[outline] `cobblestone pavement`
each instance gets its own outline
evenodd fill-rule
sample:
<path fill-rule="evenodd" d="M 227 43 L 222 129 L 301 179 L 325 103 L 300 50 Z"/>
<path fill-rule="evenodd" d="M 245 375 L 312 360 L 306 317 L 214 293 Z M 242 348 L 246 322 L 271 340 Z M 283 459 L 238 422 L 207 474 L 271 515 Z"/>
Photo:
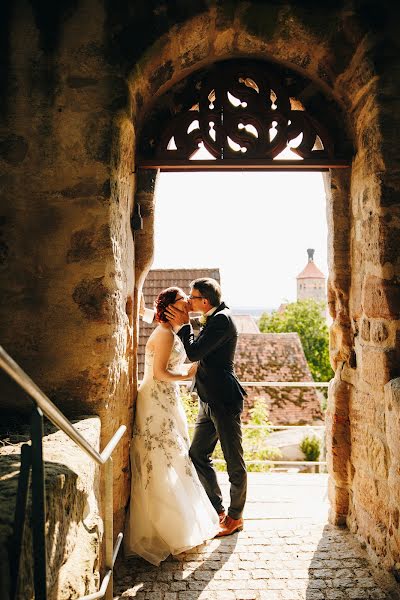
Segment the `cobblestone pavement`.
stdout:
<path fill-rule="evenodd" d="M 328 506 L 326 493 L 327 475 L 271 474 L 250 473 L 249 478 L 249 489 L 244 531 L 229 537 L 213 540 L 177 557 L 170 557 L 157 568 L 138 558 L 129 558 L 119 564 L 115 580 L 115 598 L 150 600 L 387 600 L 394 597 L 377 582 L 365 553 L 347 530 L 333 527 L 326 523 Z M 222 474 L 221 479 L 225 497 L 227 492 L 226 477 Z"/>

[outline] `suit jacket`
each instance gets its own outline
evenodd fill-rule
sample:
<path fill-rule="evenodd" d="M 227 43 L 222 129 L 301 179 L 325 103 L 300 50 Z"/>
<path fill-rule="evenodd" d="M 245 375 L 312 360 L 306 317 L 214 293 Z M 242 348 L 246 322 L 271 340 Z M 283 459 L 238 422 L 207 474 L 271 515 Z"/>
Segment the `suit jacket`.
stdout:
<path fill-rule="evenodd" d="M 201 400 L 207 403 L 212 407 L 224 406 L 236 414 L 243 409 L 243 398 L 246 394 L 239 382 L 234 371 L 234 357 L 238 335 L 236 326 L 231 316 L 230 311 L 223 302 L 208 319 L 207 323 L 196 338 L 191 324 L 183 325 L 178 333 L 184 345 L 186 353 L 191 362 L 199 361 L 196 377 L 196 388 Z"/>

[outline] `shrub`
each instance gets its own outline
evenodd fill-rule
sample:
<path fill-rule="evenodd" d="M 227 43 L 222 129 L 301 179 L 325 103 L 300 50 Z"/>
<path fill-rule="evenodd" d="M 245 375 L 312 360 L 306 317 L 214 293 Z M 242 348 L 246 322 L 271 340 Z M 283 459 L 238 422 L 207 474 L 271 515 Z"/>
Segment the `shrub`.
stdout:
<path fill-rule="evenodd" d="M 250 416 L 249 425 L 263 426 L 255 429 L 243 428 L 243 441 L 244 457 L 245 461 L 258 460 L 278 460 L 281 456 L 279 449 L 269 448 L 266 444 L 266 439 L 270 432 L 270 423 L 268 419 L 268 411 L 263 399 L 259 398 L 255 400 L 254 406 L 249 412 Z M 183 406 L 185 410 L 189 426 L 195 424 L 198 409 L 196 400 L 189 393 L 185 392 L 181 394 Z M 271 465 L 265 464 L 248 464 L 247 469 L 250 472 L 265 472 L 271 469 Z M 219 441 L 213 453 L 213 459 L 223 459 L 223 454 Z M 216 471 L 226 471 L 226 463 L 214 463 Z M 193 435 L 193 427 L 189 427 L 190 437 Z"/>
<path fill-rule="evenodd" d="M 320 454 L 321 447 L 321 443 L 318 437 L 314 436 L 310 437 L 306 436 L 300 444 L 300 448 L 304 455 L 307 461 L 318 461 Z"/>
<path fill-rule="evenodd" d="M 198 410 L 198 404 L 197 399 L 194 399 L 192 395 L 186 390 L 183 392 L 181 392 L 181 399 L 186 415 L 188 424 L 193 425 L 196 421 Z M 192 431 L 193 431 L 193 428 L 188 428 Z"/>

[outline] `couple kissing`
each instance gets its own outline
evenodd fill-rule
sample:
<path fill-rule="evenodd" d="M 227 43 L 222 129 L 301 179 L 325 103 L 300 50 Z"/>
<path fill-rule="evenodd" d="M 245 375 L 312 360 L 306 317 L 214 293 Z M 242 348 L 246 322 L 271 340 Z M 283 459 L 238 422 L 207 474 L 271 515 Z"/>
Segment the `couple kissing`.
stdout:
<path fill-rule="evenodd" d="M 154 318 L 158 324 L 149 338 L 146 347 L 144 377 L 138 392 L 131 450 L 132 483 L 130 505 L 126 529 L 125 553 L 139 555 L 156 566 L 170 554 L 176 555 L 195 547 L 208 539 L 232 534 L 243 529 L 242 515 L 246 497 L 247 477 L 242 447 L 241 416 L 245 393 L 234 373 L 234 357 L 238 334 L 229 309 L 221 299 L 221 289 L 218 282 L 210 278 L 202 278 L 192 281 L 188 297 L 179 287 L 166 288 L 157 296 L 154 312 L 142 307 L 141 312 L 145 319 Z M 181 401 L 178 381 L 193 379 L 199 399 L 199 409 L 191 445 L 189 438 L 187 421 Z M 226 463 L 230 485 L 230 504 L 226 513 L 211 456 L 219 439 Z M 201 332 L 195 336 L 189 312 L 200 313 Z M 191 363 L 185 365 L 186 357 Z"/>

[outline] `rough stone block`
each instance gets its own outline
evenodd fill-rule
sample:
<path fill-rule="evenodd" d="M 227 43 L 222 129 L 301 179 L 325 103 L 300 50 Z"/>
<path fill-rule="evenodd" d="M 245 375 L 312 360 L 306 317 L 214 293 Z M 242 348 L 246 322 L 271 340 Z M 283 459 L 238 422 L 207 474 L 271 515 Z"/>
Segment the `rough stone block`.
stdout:
<path fill-rule="evenodd" d="M 396 172 L 390 172 L 386 173 L 382 176 L 381 183 L 381 205 L 384 207 L 388 207 L 398 205 L 400 204 L 400 172 L 398 171 Z"/>
<path fill-rule="evenodd" d="M 86 261 L 95 259 L 100 260 L 106 256 L 106 251 L 111 249 L 110 229 L 108 225 L 104 225 L 97 229 L 91 227 L 77 231 L 72 234 L 70 248 L 67 255 L 67 262 L 72 263 L 82 261 Z"/>
<path fill-rule="evenodd" d="M 380 386 L 384 385 L 393 377 L 398 374 L 400 366 L 398 363 L 396 351 L 392 349 L 384 349 L 367 346 L 364 346 L 361 351 L 361 370 L 363 379 L 371 385 Z"/>
<path fill-rule="evenodd" d="M 385 416 L 387 436 L 387 443 L 392 463 L 395 465 L 400 463 L 400 378 L 389 381 L 385 386 Z"/>
<path fill-rule="evenodd" d="M 100 542 L 102 534 L 102 523 L 99 513 L 99 467 L 79 447 L 60 431 L 54 432 L 54 428 L 48 424 L 43 442 L 43 451 L 45 466 L 46 492 L 46 537 L 48 569 L 48 600 L 66 600 L 72 597 L 78 597 L 98 590 L 100 561 Z M 1 598 L 7 600 L 9 591 L 8 570 L 9 566 L 8 543 L 11 534 L 14 515 L 15 499 L 20 462 L 20 450 L 22 443 L 29 436 L 20 436 L 13 444 L 7 444 L 1 447 L 0 476 L 0 559 L 6 579 L 2 578 L 0 586 Z M 31 501 L 29 497 L 21 557 L 19 593 L 18 600 L 25 600 L 33 594 L 31 535 Z M 87 417 L 75 422 L 74 426 L 95 449 L 99 450 L 100 430 L 100 420 L 96 417 Z"/>
<path fill-rule="evenodd" d="M 369 341 L 370 339 L 370 322 L 368 319 L 364 318 L 363 320 L 362 318 L 361 329 L 361 336 L 364 341 Z"/>
<path fill-rule="evenodd" d="M 400 287 L 397 282 L 384 280 L 375 276 L 369 275 L 364 282 L 362 294 L 362 305 L 365 313 L 368 317 L 386 319 L 396 319 L 400 318 Z"/>
<path fill-rule="evenodd" d="M 349 506 L 349 493 L 347 487 L 341 487 L 336 485 L 332 477 L 329 477 L 328 492 L 330 502 L 329 521 L 332 524 L 340 526 L 345 525 Z"/>
<path fill-rule="evenodd" d="M 371 341 L 377 344 L 382 344 L 388 339 L 389 335 L 389 330 L 387 324 L 383 321 L 371 321 Z"/>
<path fill-rule="evenodd" d="M 104 277 L 89 279 L 84 279 L 78 284 L 73 292 L 72 297 L 74 301 L 88 320 L 108 323 L 112 323 L 111 308 L 111 293 L 103 283 Z"/>
<path fill-rule="evenodd" d="M 384 439 L 380 438 L 377 433 L 371 427 L 369 431 L 365 428 L 361 431 L 355 432 L 351 439 L 351 461 L 357 470 L 358 465 L 367 470 L 371 469 L 372 473 L 378 478 L 387 479 L 388 475 L 388 456 L 387 447 Z"/>

